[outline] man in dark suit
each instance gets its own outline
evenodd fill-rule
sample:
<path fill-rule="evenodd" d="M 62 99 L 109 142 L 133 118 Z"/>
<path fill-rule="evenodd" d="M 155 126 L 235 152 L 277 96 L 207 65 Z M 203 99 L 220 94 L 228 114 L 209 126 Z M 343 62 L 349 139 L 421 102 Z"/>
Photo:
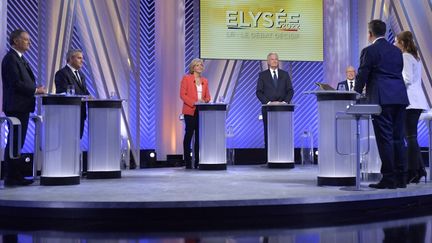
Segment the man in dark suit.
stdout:
<path fill-rule="evenodd" d="M 56 72 L 55 77 L 56 93 L 62 93 L 66 92 L 69 86 L 73 86 L 75 91 L 75 95 L 91 95 L 88 91 L 86 86 L 85 77 L 80 70 L 83 65 L 83 52 L 78 49 L 72 49 L 67 52 L 66 58 L 67 62 L 66 66 Z M 84 129 L 84 124 L 86 117 L 86 104 L 84 101 L 81 106 L 81 115 L 80 134 L 80 138 L 82 138 Z"/>
<path fill-rule="evenodd" d="M 337 86 L 337 90 L 350 91 L 354 90 L 355 84 L 355 74 L 356 76 L 355 68 L 352 66 L 348 66 L 346 69 L 346 80 L 339 82 Z"/>
<path fill-rule="evenodd" d="M 259 73 L 258 78 L 256 93 L 256 95 L 262 104 L 288 104 L 290 103 L 294 93 L 290 77 L 286 71 L 279 69 L 279 61 L 277 53 L 268 53 L 267 59 L 268 69 Z M 263 106 L 262 113 L 264 125 L 264 133 L 265 143 L 266 157 L 267 155 L 267 113 Z"/>
<path fill-rule="evenodd" d="M 30 113 L 35 111 L 35 94 L 41 94 L 46 93 L 44 86 L 36 86 L 35 78 L 28 62 L 24 59 L 23 55 L 30 47 L 30 37 L 28 33 L 20 28 L 11 32 L 9 39 L 11 48 L 2 61 L 3 102 L 3 110 L 6 116 L 19 118 L 22 130 L 21 137 L 21 148 L 18 147 L 17 137 L 13 137 L 13 145 L 9 144 L 9 138 L 6 146 L 4 159 L 5 161 L 5 186 L 30 185 L 34 180 L 28 180 L 24 178 L 21 172 L 21 160 L 10 158 L 9 152 L 9 146 L 13 146 L 14 156 L 17 155 L 19 149 L 21 149 L 25 141 Z M 18 132 L 17 128 L 13 126 L 15 136 Z"/>
<path fill-rule="evenodd" d="M 372 44 L 362 50 L 360 58 L 360 64 L 355 86 L 355 91 L 361 93 L 365 85 L 366 87 L 366 102 L 372 104 L 379 104 L 382 108 L 381 115 L 373 115 L 373 125 L 379 152 L 382 163 L 381 171 L 382 175 L 381 181 L 376 184 L 369 184 L 370 187 L 382 189 L 386 188 L 391 189 L 398 187 L 402 188 L 406 187 L 406 170 L 407 165 L 404 141 L 404 130 L 405 108 L 409 103 L 405 86 L 402 75 L 403 63 L 403 59 L 401 51 L 393 45 L 387 42 L 384 36 L 386 32 L 386 24 L 380 20 L 372 20 L 368 25 L 369 32 L 368 36 L 369 40 Z"/>

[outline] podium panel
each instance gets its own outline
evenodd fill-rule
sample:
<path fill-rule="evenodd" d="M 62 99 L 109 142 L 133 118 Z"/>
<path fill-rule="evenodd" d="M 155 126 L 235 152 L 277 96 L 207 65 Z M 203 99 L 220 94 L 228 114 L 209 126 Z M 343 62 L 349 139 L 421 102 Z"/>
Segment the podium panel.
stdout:
<path fill-rule="evenodd" d="M 363 135 L 361 139 L 361 151 L 368 151 L 368 154 L 362 155 L 361 159 L 362 167 L 362 172 L 367 180 L 379 180 L 381 176 L 381 166 L 382 162 L 380 158 L 378 150 L 374 131 L 373 127 L 372 120 L 368 120 L 366 121 L 362 121 L 361 126 L 362 124 L 362 133 Z M 369 152 L 368 149 L 368 142 L 369 144 Z M 366 135 L 369 134 L 369 136 Z"/>
<path fill-rule="evenodd" d="M 294 105 L 285 104 L 287 105 L 262 105 L 267 112 L 267 140 L 268 148 L 267 152 L 268 162 L 268 168 L 294 168 L 294 149 L 293 126 L 293 118 L 292 113 L 294 110 Z"/>
<path fill-rule="evenodd" d="M 42 149 L 43 159 L 40 185 L 65 185 L 80 184 L 80 117 L 81 97 L 77 96 L 42 96 L 43 114 L 43 138 Z"/>
<path fill-rule="evenodd" d="M 199 170 L 226 170 L 226 140 L 225 131 L 226 109 L 226 104 L 196 104 L 199 114 Z"/>
<path fill-rule="evenodd" d="M 355 185 L 356 166 L 354 152 L 355 132 L 353 132 L 354 124 L 352 120 L 339 120 L 336 126 L 336 117 L 337 113 L 346 111 L 347 106 L 355 103 L 357 93 L 352 91 L 315 91 L 310 93 L 315 94 L 318 102 L 319 124 L 318 166 L 319 170 L 317 180 L 317 185 L 344 186 L 351 186 Z M 336 152 L 336 145 L 338 150 L 349 155 L 340 154 Z"/>
<path fill-rule="evenodd" d="M 122 100 L 87 100 L 88 105 L 89 143 L 88 160 L 87 179 L 114 178 L 121 178 L 121 173 L 120 163 L 121 157 L 121 138 L 120 125 Z"/>

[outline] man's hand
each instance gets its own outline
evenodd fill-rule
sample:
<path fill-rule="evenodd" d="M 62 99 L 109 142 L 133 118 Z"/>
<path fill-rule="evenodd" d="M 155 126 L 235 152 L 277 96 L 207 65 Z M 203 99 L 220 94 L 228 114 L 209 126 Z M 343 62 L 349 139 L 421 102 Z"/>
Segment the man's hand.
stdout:
<path fill-rule="evenodd" d="M 46 94 L 47 92 L 44 86 L 38 86 L 36 89 L 35 94 Z"/>

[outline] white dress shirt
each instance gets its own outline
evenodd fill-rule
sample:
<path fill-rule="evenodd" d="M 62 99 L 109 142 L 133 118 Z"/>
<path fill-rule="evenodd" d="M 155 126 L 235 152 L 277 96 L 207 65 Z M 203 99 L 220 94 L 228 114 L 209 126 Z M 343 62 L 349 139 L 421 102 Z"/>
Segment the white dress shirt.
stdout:
<path fill-rule="evenodd" d="M 348 90 L 350 91 L 354 90 L 355 84 L 355 79 L 351 80 L 347 79 L 346 82 L 347 80 Z M 352 82 L 352 88 L 350 88 L 350 82 Z"/>
<path fill-rule="evenodd" d="M 196 84 L 197 89 L 197 93 L 198 101 L 201 100 L 202 100 L 202 84 L 200 83 L 198 84 Z"/>
<path fill-rule="evenodd" d="M 79 76 L 77 76 L 77 72 L 76 71 L 80 72 L 79 71 L 79 70 L 74 68 L 69 64 L 66 65 L 72 70 L 73 74 L 77 79 L 80 84 L 81 82 L 81 77 Z"/>
<path fill-rule="evenodd" d="M 276 74 L 277 79 L 279 77 L 278 73 L 278 69 L 277 68 L 275 69 L 271 69 L 270 67 L 270 70 L 272 78 L 273 78 L 274 71 Z"/>
<path fill-rule="evenodd" d="M 425 94 L 423 91 L 422 86 L 421 74 L 422 72 L 422 63 L 414 58 L 414 56 L 409 53 L 404 52 L 403 55 L 403 62 L 404 62 L 402 74 L 405 83 L 410 104 L 406 109 L 421 109 L 428 110 L 429 108 Z"/>

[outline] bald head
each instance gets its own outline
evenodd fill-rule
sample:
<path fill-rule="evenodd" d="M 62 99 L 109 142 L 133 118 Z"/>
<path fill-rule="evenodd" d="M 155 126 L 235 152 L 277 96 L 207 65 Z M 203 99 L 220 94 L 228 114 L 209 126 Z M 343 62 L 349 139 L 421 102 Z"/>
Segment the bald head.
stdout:
<path fill-rule="evenodd" d="M 352 66 L 348 66 L 346 69 L 346 77 L 348 80 L 352 80 L 355 79 L 356 72 L 354 67 Z"/>

